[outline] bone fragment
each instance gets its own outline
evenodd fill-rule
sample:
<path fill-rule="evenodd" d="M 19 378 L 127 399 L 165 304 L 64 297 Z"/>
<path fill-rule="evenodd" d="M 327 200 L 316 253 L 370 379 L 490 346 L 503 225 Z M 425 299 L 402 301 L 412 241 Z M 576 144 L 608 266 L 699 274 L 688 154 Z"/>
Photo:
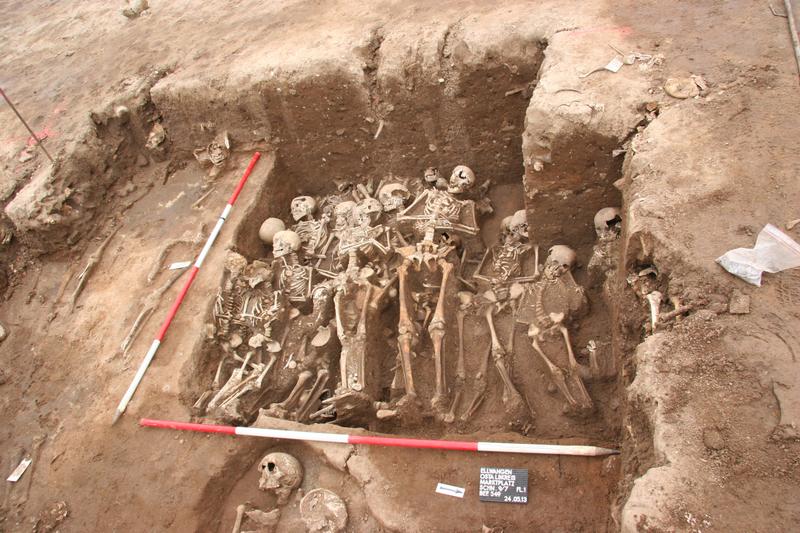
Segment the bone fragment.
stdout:
<path fill-rule="evenodd" d="M 236 517 L 233 528 L 232 533 L 240 533 L 243 519 L 245 514 L 246 507 L 243 505 L 239 505 L 236 509 Z"/>
<path fill-rule="evenodd" d="M 651 320 L 651 331 L 655 332 L 657 325 L 659 321 L 660 307 L 663 297 L 662 293 L 658 291 L 654 291 L 645 296 L 649 304 Z"/>
<path fill-rule="evenodd" d="M 83 290 L 89 278 L 92 274 L 96 266 L 100 261 L 107 246 L 119 229 L 118 227 L 112 230 L 112 231 L 101 244 L 95 252 L 91 254 L 84 269 L 77 277 L 78 282 L 72 294 L 70 305 L 70 311 L 74 310 L 75 304 L 77 299 Z"/>

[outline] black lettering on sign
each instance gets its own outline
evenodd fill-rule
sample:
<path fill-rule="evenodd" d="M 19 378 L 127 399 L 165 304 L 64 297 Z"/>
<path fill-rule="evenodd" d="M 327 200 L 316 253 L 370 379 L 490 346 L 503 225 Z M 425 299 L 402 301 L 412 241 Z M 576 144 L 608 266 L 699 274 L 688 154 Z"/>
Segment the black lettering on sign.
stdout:
<path fill-rule="evenodd" d="M 528 469 L 523 469 L 480 467 L 479 496 L 480 501 L 490 502 L 527 504 L 528 500 Z"/>

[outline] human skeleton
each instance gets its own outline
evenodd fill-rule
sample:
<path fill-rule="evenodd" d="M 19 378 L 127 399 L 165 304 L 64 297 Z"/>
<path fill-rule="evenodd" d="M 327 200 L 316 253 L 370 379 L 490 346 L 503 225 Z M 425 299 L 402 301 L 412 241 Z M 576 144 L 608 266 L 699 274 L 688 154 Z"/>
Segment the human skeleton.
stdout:
<path fill-rule="evenodd" d="M 398 404 L 402 407 L 416 402 L 417 395 L 411 363 L 412 353 L 419 340 L 419 333 L 412 317 L 409 278 L 412 273 L 420 276 L 432 286 L 437 272 L 441 273 L 438 285 L 439 294 L 433 316 L 427 329 L 433 345 L 435 369 L 435 391 L 430 403 L 438 417 L 445 418 L 447 414 L 447 389 L 444 362 L 443 346 L 446 322 L 445 302 L 457 258 L 450 258 L 455 248 L 446 238 L 449 232 L 470 236 L 477 236 L 478 228 L 473 201 L 460 199 L 456 196 L 465 192 L 475 183 L 474 173 L 467 167 L 457 166 L 451 175 L 448 190 L 427 189 L 407 208 L 398 215 L 398 222 L 411 222 L 419 240 L 415 245 L 399 248 L 398 252 L 403 258 L 398 268 L 400 311 L 398 327 L 398 345 L 403 373 L 405 394 Z"/>

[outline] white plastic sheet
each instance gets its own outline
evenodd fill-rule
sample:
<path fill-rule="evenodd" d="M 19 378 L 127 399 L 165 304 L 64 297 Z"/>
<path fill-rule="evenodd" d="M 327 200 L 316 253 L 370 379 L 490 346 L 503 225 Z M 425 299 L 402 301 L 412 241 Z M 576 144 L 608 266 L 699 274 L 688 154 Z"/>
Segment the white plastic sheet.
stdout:
<path fill-rule="evenodd" d="M 790 237 L 773 225 L 768 223 L 758 234 L 754 248 L 738 248 L 727 252 L 716 260 L 725 270 L 751 284 L 761 286 L 762 272 L 776 273 L 791 268 L 800 267 L 800 245 Z"/>

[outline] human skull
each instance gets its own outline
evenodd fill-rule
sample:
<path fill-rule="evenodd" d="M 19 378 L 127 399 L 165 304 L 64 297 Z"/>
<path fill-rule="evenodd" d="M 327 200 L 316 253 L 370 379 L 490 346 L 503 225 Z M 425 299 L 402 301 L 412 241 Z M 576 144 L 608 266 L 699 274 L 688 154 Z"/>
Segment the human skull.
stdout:
<path fill-rule="evenodd" d="M 275 234 L 286 229 L 283 221 L 277 218 L 267 218 L 262 224 L 259 230 L 259 238 L 266 244 L 272 245 Z"/>
<path fill-rule="evenodd" d="M 341 230 L 352 222 L 352 213 L 356 205 L 354 201 L 347 200 L 339 203 L 335 206 L 333 211 L 334 219 L 334 229 Z"/>
<path fill-rule="evenodd" d="M 303 468 L 299 461 L 288 453 L 274 452 L 265 456 L 259 464 L 261 475 L 259 481 L 259 489 L 265 492 L 272 493 L 277 497 L 277 504 L 282 505 L 286 504 L 293 490 L 301 485 L 303 478 Z"/>
<path fill-rule="evenodd" d="M 276 232 L 273 239 L 273 254 L 275 258 L 282 257 L 298 250 L 301 244 L 301 239 L 299 235 L 293 231 L 289 230 Z"/>
<path fill-rule="evenodd" d="M 576 254 L 570 247 L 563 245 L 555 245 L 550 248 L 544 267 L 544 274 L 547 279 L 555 279 L 567 272 L 572 270 L 576 262 L 577 258 Z"/>
<path fill-rule="evenodd" d="M 358 203 L 353 210 L 353 219 L 356 224 L 361 225 L 372 225 L 378 220 L 382 212 L 382 205 L 378 200 L 371 198 L 366 198 Z"/>
<path fill-rule="evenodd" d="M 245 257 L 233 251 L 228 250 L 224 259 L 224 267 L 230 274 L 231 278 L 235 279 L 240 276 L 247 266 L 247 261 Z"/>
<path fill-rule="evenodd" d="M 509 228 L 513 215 L 510 215 L 503 218 L 500 225 L 500 230 L 502 234 L 505 234 L 509 233 Z"/>
<path fill-rule="evenodd" d="M 527 216 L 525 209 L 522 209 L 515 212 L 510 218 L 508 225 L 508 232 L 512 235 L 524 238 L 529 238 Z"/>
<path fill-rule="evenodd" d="M 607 241 L 615 239 L 620 234 L 622 221 L 620 209 L 612 207 L 607 207 L 598 211 L 594 218 L 594 225 L 597 236 L 600 241 Z"/>
<path fill-rule="evenodd" d="M 313 216 L 317 208 L 317 204 L 314 198 L 310 196 L 299 196 L 292 199 L 290 208 L 292 216 L 295 221 L 299 221 L 307 216 Z"/>
<path fill-rule="evenodd" d="M 385 212 L 390 212 L 396 210 L 403 209 L 410 198 L 411 194 L 408 188 L 404 185 L 400 183 L 390 183 L 381 187 L 378 193 L 378 198 Z"/>
<path fill-rule="evenodd" d="M 442 176 L 438 168 L 434 167 L 427 167 L 424 172 L 423 178 L 426 185 L 427 186 L 432 188 L 443 189 L 447 188 L 448 183 Z"/>
<path fill-rule="evenodd" d="M 476 180 L 474 172 L 468 167 L 463 165 L 459 165 L 454 168 L 450 177 L 449 182 L 448 192 L 453 193 L 463 193 L 470 189 L 475 184 Z"/>
<path fill-rule="evenodd" d="M 300 516 L 308 533 L 338 533 L 346 530 L 348 518 L 347 508 L 344 502 L 336 493 L 324 488 L 317 488 L 308 492 L 300 502 Z"/>

